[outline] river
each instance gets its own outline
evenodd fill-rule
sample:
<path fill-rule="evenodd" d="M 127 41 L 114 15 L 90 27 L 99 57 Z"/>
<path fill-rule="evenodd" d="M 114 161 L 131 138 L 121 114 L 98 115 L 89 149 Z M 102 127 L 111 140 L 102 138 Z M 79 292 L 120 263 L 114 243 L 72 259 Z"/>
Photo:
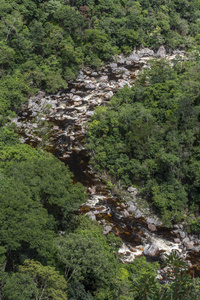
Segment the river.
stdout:
<path fill-rule="evenodd" d="M 133 86 L 136 78 L 140 69 L 148 66 L 148 60 L 152 57 L 143 53 L 141 55 L 133 54 L 126 58 L 119 56 L 112 62 L 98 70 L 91 69 L 87 67 L 83 68 L 76 79 L 68 84 L 68 88 L 64 91 L 53 95 L 45 95 L 42 91 L 36 96 L 29 99 L 27 105 L 14 121 L 18 127 L 18 131 L 21 135 L 22 142 L 27 143 L 35 147 L 40 145 L 52 153 L 66 164 L 74 174 L 74 181 L 79 181 L 86 187 L 88 194 L 88 200 L 80 209 L 80 213 L 87 213 L 93 220 L 97 220 L 104 227 L 104 234 L 111 232 L 118 236 L 122 239 L 122 245 L 118 252 L 121 254 L 121 259 L 124 263 L 132 261 L 136 256 L 140 256 L 145 253 L 148 260 L 152 261 L 157 260 L 162 260 L 165 253 L 169 254 L 173 250 L 177 250 L 180 255 L 188 262 L 191 272 L 195 271 L 195 275 L 200 276 L 200 259 L 199 255 L 200 247 L 200 242 L 196 236 L 189 236 L 183 230 L 183 225 L 179 224 L 169 229 L 164 227 L 158 218 L 152 215 L 148 209 L 144 210 L 138 206 L 140 199 L 137 189 L 130 187 L 127 191 L 123 191 L 121 199 L 117 194 L 110 191 L 94 171 L 89 164 L 89 158 L 85 146 L 85 140 L 87 129 L 87 124 L 94 112 L 94 108 L 100 105 L 106 105 L 115 92 L 126 85 Z"/>

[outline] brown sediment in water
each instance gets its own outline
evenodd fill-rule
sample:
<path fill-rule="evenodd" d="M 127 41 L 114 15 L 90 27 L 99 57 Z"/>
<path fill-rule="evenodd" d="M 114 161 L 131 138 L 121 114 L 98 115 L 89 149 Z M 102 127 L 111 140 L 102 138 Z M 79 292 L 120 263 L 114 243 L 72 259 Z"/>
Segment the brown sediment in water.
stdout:
<path fill-rule="evenodd" d="M 145 218 L 142 217 L 137 219 L 132 215 L 124 217 L 123 213 L 127 206 L 117 197 L 111 197 L 110 192 L 96 175 L 89 165 L 89 157 L 85 148 L 84 147 L 84 142 L 85 134 L 82 130 L 83 126 L 77 123 L 79 120 L 57 118 L 56 115 L 49 115 L 47 114 L 45 123 L 47 120 L 50 126 L 47 136 L 50 142 L 46 145 L 46 149 L 66 164 L 74 175 L 74 182 L 81 182 L 86 188 L 89 195 L 92 196 L 91 190 L 95 187 L 94 193 L 103 197 L 100 201 L 99 206 L 92 208 L 87 205 L 81 206 L 80 213 L 83 214 L 97 210 L 96 218 L 100 223 L 104 221 L 108 224 L 112 224 L 112 232 L 119 236 L 125 244 L 129 244 L 133 247 L 143 245 L 144 241 L 145 233 L 148 229 L 148 225 Z M 58 108 L 56 112 L 71 116 L 74 112 L 73 101 L 63 95 L 59 96 L 51 96 L 52 100 L 64 101 L 66 108 Z M 165 239 L 172 242 L 176 236 L 172 231 L 172 230 L 163 226 L 156 226 L 158 230 L 154 234 L 159 238 Z M 192 263 L 194 267 L 190 269 L 196 276 L 200 276 L 200 258 L 199 253 L 195 253 L 192 251 L 188 253 L 188 258 Z M 65 93 L 69 93 L 71 89 L 82 92 L 81 97 L 86 96 L 88 89 L 80 83 L 75 82 L 75 84 L 71 82 L 68 86 L 68 88 Z M 32 147 L 36 147 L 41 143 L 32 136 L 27 136 L 24 128 L 18 129 L 18 131 L 22 137 L 26 138 L 26 143 L 31 145 Z M 26 114 L 21 113 L 18 120 L 26 126 L 26 122 L 32 121 L 36 120 L 32 115 L 30 110 L 26 110 Z M 116 81 L 122 78 L 123 72 L 117 75 L 111 71 L 111 68 L 108 68 L 108 81 Z M 141 68 L 141 64 L 136 64 L 134 65 L 127 65 L 125 68 L 131 71 L 130 78 L 133 80 L 137 76 L 133 73 L 139 68 Z M 70 139 L 70 134 L 73 134 L 74 140 Z M 93 109 L 93 105 L 89 104 L 90 109 Z M 57 130 L 53 129 L 54 125 L 58 127 Z M 98 75 L 94 78 L 98 78 L 102 75 Z M 37 135 L 37 129 L 33 133 Z M 118 66 L 125 66 L 122 64 L 118 64 Z M 39 125 L 44 126 L 45 122 Z M 105 213 L 105 207 L 107 210 Z"/>

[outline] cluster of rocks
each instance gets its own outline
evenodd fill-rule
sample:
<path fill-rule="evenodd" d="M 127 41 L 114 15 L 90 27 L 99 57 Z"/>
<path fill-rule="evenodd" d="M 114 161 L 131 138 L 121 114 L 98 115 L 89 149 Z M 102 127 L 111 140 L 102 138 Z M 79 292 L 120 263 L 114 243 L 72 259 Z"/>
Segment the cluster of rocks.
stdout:
<path fill-rule="evenodd" d="M 88 67 L 84 67 L 74 81 L 68 83 L 68 89 L 63 93 L 58 93 L 55 95 L 46 95 L 42 92 L 35 96 L 30 98 L 25 109 L 19 117 L 13 120 L 23 133 L 23 142 L 41 142 L 41 136 L 37 131 L 45 132 L 45 127 L 47 123 L 52 121 L 58 124 L 58 122 L 62 122 L 62 126 L 53 126 L 50 133 L 51 139 L 56 141 L 56 142 L 61 150 L 63 144 L 64 149 L 60 152 L 64 155 L 68 155 L 67 151 L 70 151 L 75 148 L 81 150 L 84 146 L 79 143 L 85 133 L 85 124 L 94 113 L 94 108 L 97 106 L 107 102 L 114 94 L 118 90 L 124 87 L 125 85 L 132 86 L 138 73 L 138 69 L 142 67 L 143 62 L 131 60 L 131 64 L 126 60 L 124 63 L 114 62 L 108 64 L 98 70 L 94 70 Z"/>
<path fill-rule="evenodd" d="M 125 63 L 128 65 L 132 63 L 132 61 L 136 61 L 135 62 L 139 61 L 144 63 L 148 60 L 154 58 L 158 58 L 156 59 L 162 58 L 166 58 L 170 60 L 171 60 L 175 59 L 178 54 L 179 58 L 184 58 L 185 54 L 185 51 L 182 51 L 176 50 L 169 54 L 166 50 L 164 46 L 162 46 L 155 52 L 149 48 L 145 48 L 138 50 L 133 51 L 128 57 L 125 57 L 121 55 L 117 56 L 116 61 L 120 63 Z"/>
<path fill-rule="evenodd" d="M 174 242 L 181 244 L 181 249 L 189 251 L 193 251 L 197 253 L 199 253 L 200 251 L 200 241 L 198 237 L 194 235 L 190 235 L 186 233 L 183 229 L 183 225 L 174 225 L 173 231 L 172 231 L 175 235 Z"/>
<path fill-rule="evenodd" d="M 188 259 L 188 254 L 196 254 L 200 252 L 200 240 L 195 236 L 190 235 L 185 232 L 182 224 L 176 225 L 169 229 L 166 229 L 158 217 L 153 216 L 149 216 L 148 211 L 138 208 L 138 204 L 139 192 L 137 188 L 129 187 L 127 191 L 129 195 L 127 202 L 120 203 L 114 199 L 116 205 L 111 205 L 110 200 L 107 202 L 109 195 L 97 195 L 95 190 L 92 196 L 85 205 L 90 207 L 90 211 L 87 213 L 91 219 L 96 220 L 103 226 L 105 236 L 106 235 L 111 232 L 113 232 L 124 239 L 124 234 L 127 234 L 127 230 L 129 230 L 128 234 L 131 238 L 128 242 L 124 240 L 122 245 L 119 250 L 119 254 L 121 255 L 121 261 L 125 263 L 130 262 L 139 256 L 144 255 L 151 260 L 160 259 L 165 260 L 165 255 L 175 251 L 179 254 L 179 256 L 187 262 L 190 267 L 192 267 L 192 263 Z M 164 271 L 160 270 L 160 274 L 162 277 Z M 117 224 L 121 224 L 121 228 L 115 224 L 117 220 Z"/>
<path fill-rule="evenodd" d="M 48 134 L 50 138 L 45 140 L 49 147 L 53 146 L 57 148 L 61 158 L 69 157 L 73 151 L 80 151 L 84 149 L 84 144 L 82 141 L 86 132 L 85 122 L 89 121 L 94 112 L 94 108 L 108 102 L 115 92 L 126 85 L 133 86 L 140 69 L 146 67 L 148 59 L 165 57 L 172 60 L 177 55 L 184 56 L 184 52 L 167 55 L 163 46 L 155 53 L 149 49 L 145 48 L 138 51 L 134 51 L 127 57 L 120 55 L 115 57 L 112 62 L 97 70 L 85 67 L 80 71 L 78 76 L 73 82 L 69 82 L 67 90 L 63 93 L 58 93 L 55 95 L 45 95 L 42 91 L 36 96 L 29 99 L 27 106 L 19 117 L 14 121 L 23 135 L 23 142 L 30 142 L 39 143 L 43 141 L 43 135 L 46 137 L 48 125 Z M 168 252 L 176 250 L 183 254 L 189 251 L 194 251 L 199 252 L 200 248 L 200 241 L 185 234 L 182 228 L 173 228 L 174 240 L 168 240 L 161 235 L 159 229 L 162 225 L 160 221 L 154 217 L 150 217 L 138 208 L 137 202 L 138 196 L 138 190 L 133 187 L 129 187 L 128 192 L 131 198 L 125 203 L 116 203 L 115 199 L 109 200 L 109 191 L 103 193 L 97 192 L 95 187 L 88 188 L 89 198 L 84 207 L 88 207 L 88 214 L 93 220 L 97 220 L 103 225 L 105 235 L 112 231 L 119 235 L 126 233 L 128 224 L 131 224 L 128 234 L 132 237 L 133 234 L 137 241 L 135 244 L 127 243 L 120 248 L 121 253 L 127 258 L 123 261 L 129 261 L 136 256 L 143 254 L 150 257 L 157 257 L 162 252 Z M 122 225 L 115 226 L 118 221 Z"/>
<path fill-rule="evenodd" d="M 116 91 L 122 88 L 126 85 L 133 86 L 140 69 L 147 66 L 147 60 L 156 57 L 165 57 L 171 60 L 177 54 L 167 55 L 165 48 L 161 46 L 157 53 L 147 48 L 132 52 L 128 57 L 121 55 L 114 57 L 112 62 L 97 70 L 87 67 L 81 69 L 76 79 L 68 83 L 68 89 L 63 93 L 58 93 L 55 95 L 46 95 L 42 91 L 35 96 L 30 98 L 25 109 L 20 116 L 14 120 L 23 135 L 22 142 L 37 143 L 41 143 L 44 135 L 45 137 L 45 143 L 51 146 L 59 145 L 60 157 L 68 157 L 73 149 L 80 150 L 84 149 L 84 145 L 81 143 L 86 131 L 84 124 L 89 121 L 94 112 L 94 108 L 109 101 Z M 48 128 L 47 123 L 52 121 L 56 123 Z M 47 130 L 49 136 L 52 136 L 50 140 L 46 139 Z M 62 122 L 62 125 L 56 125 Z M 184 53 L 179 54 L 184 55 Z"/>

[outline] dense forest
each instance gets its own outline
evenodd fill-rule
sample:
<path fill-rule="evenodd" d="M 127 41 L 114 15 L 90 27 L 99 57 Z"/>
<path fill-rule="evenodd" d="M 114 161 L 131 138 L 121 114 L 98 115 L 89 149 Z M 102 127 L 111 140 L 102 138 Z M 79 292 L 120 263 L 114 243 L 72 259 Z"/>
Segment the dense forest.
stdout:
<path fill-rule="evenodd" d="M 192 213 L 198 213 L 200 201 L 199 196 L 200 192 L 199 177 L 200 166 L 199 155 L 200 148 L 199 141 L 200 117 L 199 94 L 199 57 L 193 56 L 187 62 L 175 61 L 173 68 L 166 60 L 152 61 L 150 69 L 145 69 L 132 89 L 127 87 L 119 91 L 111 100 L 108 106 L 98 108 L 90 125 L 88 144 L 88 148 L 93 150 L 95 167 L 101 170 L 105 168 L 125 186 L 134 185 L 140 188 L 141 194 L 153 203 L 158 210 L 167 225 L 185 219 L 188 214 L 188 207 Z M 193 231 L 199 232 L 199 219 L 194 218 L 190 220 Z"/>
<path fill-rule="evenodd" d="M 199 175 L 200 165 L 199 158 L 200 86 L 199 63 L 200 37 L 200 1 L 178 0 L 135 0 L 0 0 L 0 192 L 0 299 L 6 300 L 53 299 L 85 300 L 180 299 L 200 299 L 200 281 L 187 275 L 187 266 L 175 252 L 166 258 L 166 284 L 161 284 L 157 278 L 158 263 L 148 263 L 144 257 L 136 259 L 131 264 L 122 264 L 119 259 L 118 248 L 122 241 L 111 233 L 105 236 L 100 225 L 86 216 L 80 216 L 74 213 L 87 198 L 85 188 L 79 183 L 73 184 L 73 175 L 63 163 L 40 147 L 36 149 L 21 143 L 11 119 L 17 115 L 28 98 L 41 90 L 50 93 L 66 89 L 69 81 L 76 77 L 80 68 L 85 65 L 98 69 L 115 55 L 122 53 L 127 55 L 137 48 L 148 47 L 156 51 L 163 44 L 169 53 L 176 49 L 189 51 L 186 61 L 175 60 L 172 65 L 164 60 L 152 61 L 150 67 L 143 70 L 133 88 L 126 87 L 118 92 L 107 106 L 102 106 L 97 109 L 89 126 L 88 139 L 88 148 L 91 153 L 91 162 L 95 163 L 98 170 L 105 170 L 123 187 L 135 185 L 167 225 L 183 220 L 187 221 L 192 232 L 200 233 L 199 218 L 200 188 Z"/>

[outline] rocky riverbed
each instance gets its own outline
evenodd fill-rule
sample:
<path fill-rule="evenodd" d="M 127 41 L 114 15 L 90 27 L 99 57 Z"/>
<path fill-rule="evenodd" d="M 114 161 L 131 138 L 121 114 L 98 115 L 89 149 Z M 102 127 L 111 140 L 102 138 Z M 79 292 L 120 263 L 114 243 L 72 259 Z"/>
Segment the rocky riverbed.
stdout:
<path fill-rule="evenodd" d="M 94 112 L 94 108 L 100 105 L 106 105 L 115 92 L 126 85 L 133 86 L 136 78 L 142 68 L 148 67 L 148 60 L 154 58 L 166 57 L 172 61 L 178 53 L 179 58 L 184 58 L 184 53 L 180 52 L 167 55 L 164 47 L 161 47 L 156 54 L 151 49 L 144 49 L 132 53 L 127 57 L 120 55 L 114 58 L 112 62 L 97 70 L 86 67 L 82 68 L 77 77 L 74 81 L 68 83 L 68 88 L 65 92 L 60 92 L 54 95 L 46 95 L 41 91 L 35 97 L 31 97 L 19 116 L 14 120 L 21 135 L 22 142 L 30 144 L 34 146 L 41 144 L 67 164 L 74 173 L 76 180 L 81 182 L 87 187 L 88 195 L 88 200 L 80 209 L 82 213 L 87 213 L 93 220 L 97 220 L 103 226 L 105 234 L 112 232 L 121 237 L 123 242 L 122 246 L 119 250 L 122 262 L 129 262 L 137 256 L 144 255 L 150 259 L 162 259 L 164 254 L 168 254 L 173 250 L 177 250 L 180 255 L 188 262 L 191 269 L 194 267 L 197 275 L 200 267 L 200 241 L 197 236 L 193 236 L 186 234 L 182 224 L 176 225 L 172 228 L 165 228 L 158 218 L 151 216 L 151 211 L 147 208 L 141 208 L 139 204 L 141 201 L 138 190 L 133 187 L 129 187 L 127 191 L 124 192 L 124 196 L 120 199 L 114 195 L 109 190 L 96 175 L 89 165 L 84 141 L 87 129 L 87 123 Z"/>

